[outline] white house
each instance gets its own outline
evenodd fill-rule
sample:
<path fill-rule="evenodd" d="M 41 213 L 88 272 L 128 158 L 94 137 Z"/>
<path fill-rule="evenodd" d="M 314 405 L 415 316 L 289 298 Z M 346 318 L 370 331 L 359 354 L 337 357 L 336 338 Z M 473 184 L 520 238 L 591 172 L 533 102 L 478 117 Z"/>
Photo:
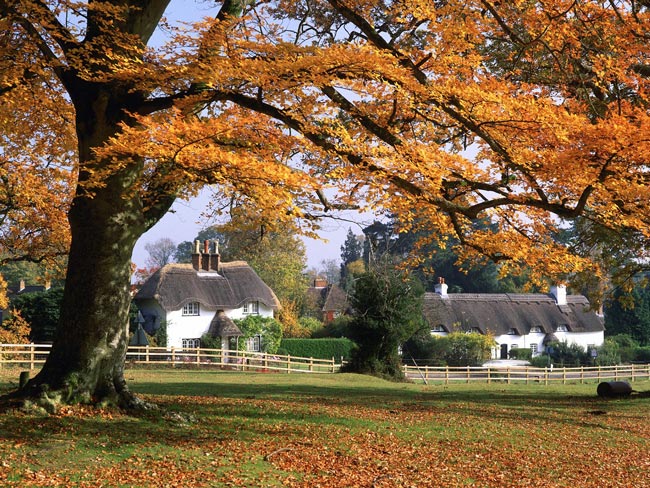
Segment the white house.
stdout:
<path fill-rule="evenodd" d="M 143 328 L 152 335 L 161 327 L 167 327 L 167 347 L 200 348 L 200 337 L 206 333 L 221 338 L 223 349 L 235 348 L 235 342 L 242 334 L 233 321 L 251 315 L 273 317 L 280 304 L 273 292 L 245 261 L 221 262 L 217 243 L 205 241 L 202 253 L 200 243 L 196 241 L 191 264 L 168 264 L 151 276 L 133 298 L 144 319 Z M 259 342 L 250 344 L 252 349 L 259 347 Z"/>
<path fill-rule="evenodd" d="M 588 300 L 583 295 L 567 295 L 565 286 L 553 286 L 550 294 L 449 294 L 442 278 L 433 293 L 426 293 L 424 300 L 424 314 L 433 335 L 445 335 L 453 331 L 475 332 L 494 335 L 497 346 L 493 351 L 493 359 L 506 359 L 511 348 L 528 348 L 532 350 L 533 355 L 541 354 L 549 342 L 557 341 L 578 344 L 587 350 L 602 345 L 604 341 L 604 318 L 591 309 Z"/>

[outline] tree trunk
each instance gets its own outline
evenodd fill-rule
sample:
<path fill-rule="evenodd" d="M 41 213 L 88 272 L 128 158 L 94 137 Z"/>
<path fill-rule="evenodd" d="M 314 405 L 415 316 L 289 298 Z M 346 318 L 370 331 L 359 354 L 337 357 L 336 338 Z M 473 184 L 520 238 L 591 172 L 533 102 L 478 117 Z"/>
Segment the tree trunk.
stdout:
<path fill-rule="evenodd" d="M 142 170 L 142 161 L 128 161 L 118 168 L 109 168 L 110 161 L 93 161 L 93 148 L 99 147 L 118 131 L 118 124 L 125 115 L 119 104 L 115 89 L 94 90 L 86 87 L 78 92 L 84 95 L 74 100 L 77 111 L 77 128 L 81 167 L 76 195 L 68 215 L 71 229 L 71 245 L 60 321 L 51 352 L 41 372 L 25 386 L 19 395 L 39 399 L 46 405 L 56 407 L 57 403 L 91 402 L 106 402 L 129 407 L 139 404 L 126 387 L 123 371 L 128 338 L 128 315 L 130 303 L 131 256 L 136 240 L 147 230 L 138 185 Z M 100 187 L 88 186 L 89 181 L 100 170 L 109 170 Z"/>

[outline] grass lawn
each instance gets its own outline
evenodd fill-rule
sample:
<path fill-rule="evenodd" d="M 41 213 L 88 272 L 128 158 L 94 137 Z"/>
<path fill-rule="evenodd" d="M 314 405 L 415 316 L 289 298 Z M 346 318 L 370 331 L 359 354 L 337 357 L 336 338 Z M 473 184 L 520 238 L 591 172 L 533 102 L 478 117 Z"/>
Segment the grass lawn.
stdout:
<path fill-rule="evenodd" d="M 168 370 L 160 371 L 127 370 L 131 387 L 147 399 L 162 405 L 167 413 L 132 417 L 118 411 L 72 407 L 54 416 L 21 412 L 0 413 L 0 486 L 45 486 L 128 487 L 274 487 L 285 486 L 316 487 L 650 487 L 650 395 L 634 395 L 627 399 L 605 400 L 596 397 L 596 383 L 564 386 L 479 384 L 437 385 L 395 384 L 373 378 L 354 375 L 273 374 Z M 0 391 L 6 391 L 19 373 L 0 370 Z M 650 382 L 636 382 L 633 387 L 640 392 L 650 391 Z"/>

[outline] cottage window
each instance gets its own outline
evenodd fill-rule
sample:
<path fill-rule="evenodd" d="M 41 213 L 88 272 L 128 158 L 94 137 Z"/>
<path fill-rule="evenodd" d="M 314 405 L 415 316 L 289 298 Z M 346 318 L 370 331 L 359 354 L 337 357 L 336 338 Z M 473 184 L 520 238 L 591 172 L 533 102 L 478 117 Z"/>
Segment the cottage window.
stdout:
<path fill-rule="evenodd" d="M 246 314 L 258 315 L 259 313 L 259 302 L 257 301 L 250 301 L 252 302 L 248 302 L 244 303 L 243 309 L 243 313 Z"/>
<path fill-rule="evenodd" d="M 434 325 L 431 329 L 431 333 L 441 333 L 446 331 L 442 325 Z"/>
<path fill-rule="evenodd" d="M 518 335 L 518 333 L 516 329 L 514 328 L 510 328 L 508 332 L 509 335 Z"/>
<path fill-rule="evenodd" d="M 261 337 L 259 334 L 247 339 L 247 350 L 251 352 L 261 352 Z"/>
<path fill-rule="evenodd" d="M 566 325 L 558 325 L 556 328 L 556 332 L 567 332 L 568 330 Z"/>
<path fill-rule="evenodd" d="M 530 333 L 541 333 L 542 331 L 540 326 L 532 326 L 530 329 Z"/>
<path fill-rule="evenodd" d="M 531 344 L 530 347 L 532 356 L 533 356 L 537 355 L 538 349 L 538 345 L 536 344 Z"/>
<path fill-rule="evenodd" d="M 195 349 L 200 348 L 200 339 L 198 338 L 183 338 L 182 341 L 182 348 L 185 349 Z"/>
<path fill-rule="evenodd" d="M 183 306 L 182 313 L 183 316 L 196 316 L 200 315 L 200 307 L 199 302 L 190 302 Z"/>

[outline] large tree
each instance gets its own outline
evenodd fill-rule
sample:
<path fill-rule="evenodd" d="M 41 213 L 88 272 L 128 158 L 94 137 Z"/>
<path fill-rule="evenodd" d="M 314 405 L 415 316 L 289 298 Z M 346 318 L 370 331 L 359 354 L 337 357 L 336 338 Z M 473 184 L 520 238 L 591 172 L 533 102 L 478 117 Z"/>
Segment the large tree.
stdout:
<path fill-rule="evenodd" d="M 122 378 L 128 319 L 130 256 L 135 241 L 167 211 L 175 198 L 193 195 L 204 184 L 214 184 L 219 194 L 213 211 L 223 212 L 243 204 L 255 207 L 267 230 L 275 224 L 302 218 L 304 232 L 316 230 L 316 219 L 339 208 L 362 205 L 396 214 L 407 227 L 426 226 L 424 234 L 442 239 L 452 231 L 469 255 L 481 252 L 502 263 L 504 272 L 528 265 L 540 275 L 567 276 L 587 268 L 600 272 L 589 256 L 576 255 L 553 239 L 561 221 L 582 215 L 616 232 L 635 228 L 643 241 L 650 237 L 647 158 L 649 139 L 647 38 L 650 24 L 647 2 L 560 0 L 545 2 L 326 0 L 224 1 L 216 14 L 183 31 L 161 21 L 169 0 L 117 0 L 78 2 L 39 0 L 0 0 L 0 42 L 6 55 L 0 56 L 0 102 L 2 106 L 2 170 L 7 175 L 35 175 L 40 190 L 30 195 L 59 195 L 59 199 L 34 198 L 8 185 L 3 209 L 41 207 L 39 223 L 60 225 L 65 220 L 43 215 L 52 208 L 67 213 L 71 239 L 65 293 L 57 335 L 48 362 L 21 394 L 56 396 L 136 403 Z M 150 39 L 160 23 L 176 33 L 169 43 L 154 49 Z M 51 252 L 47 241 L 26 237 L 49 231 L 45 224 L 23 235 L 35 252 Z M 494 226 L 477 230 L 471 222 L 488 217 Z M 15 212 L 10 223 L 26 227 L 27 221 Z"/>

